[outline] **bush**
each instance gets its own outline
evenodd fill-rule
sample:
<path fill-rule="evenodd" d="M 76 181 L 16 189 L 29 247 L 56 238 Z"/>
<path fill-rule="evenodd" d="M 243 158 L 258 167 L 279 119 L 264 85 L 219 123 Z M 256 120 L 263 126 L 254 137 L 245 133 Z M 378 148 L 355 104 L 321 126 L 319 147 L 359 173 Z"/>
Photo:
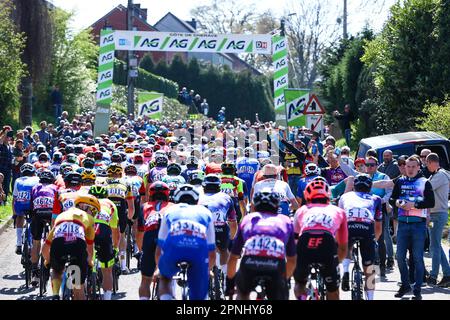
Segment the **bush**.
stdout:
<path fill-rule="evenodd" d="M 417 127 L 424 130 L 429 131 L 433 131 L 439 133 L 448 138 L 450 138 L 450 98 L 446 96 L 446 98 L 442 105 L 434 103 L 430 103 L 425 106 L 423 111 L 426 117 L 419 118 Z"/>

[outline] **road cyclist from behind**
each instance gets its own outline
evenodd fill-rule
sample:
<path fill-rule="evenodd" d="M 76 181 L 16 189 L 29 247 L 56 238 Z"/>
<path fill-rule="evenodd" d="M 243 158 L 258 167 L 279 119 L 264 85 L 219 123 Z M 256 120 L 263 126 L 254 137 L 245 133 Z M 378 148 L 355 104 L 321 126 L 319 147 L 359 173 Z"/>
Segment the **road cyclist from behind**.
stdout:
<path fill-rule="evenodd" d="M 55 223 L 48 236 L 42 250 L 42 253 L 47 265 L 50 264 L 52 271 L 52 282 L 53 300 L 60 300 L 59 293 L 61 286 L 64 269 L 67 257 L 71 257 L 70 265 L 75 266 L 75 270 L 73 282 L 73 290 L 74 300 L 86 300 L 84 284 L 87 276 L 88 268 L 93 266 L 93 248 L 95 235 L 94 222 L 94 217 L 100 212 L 101 208 L 100 204 L 96 197 L 89 195 L 80 195 L 74 199 L 74 206 L 63 212 L 56 218 Z"/>
<path fill-rule="evenodd" d="M 350 291 L 349 278 L 349 266 L 351 262 L 350 257 L 354 242 L 358 240 L 360 244 L 360 251 L 365 277 L 365 291 L 367 300 L 374 300 L 375 285 L 374 276 L 375 273 L 374 266 L 376 243 L 381 235 L 382 229 L 382 220 L 383 218 L 381 206 L 381 200 L 380 196 L 369 194 L 372 187 L 372 178 L 366 174 L 358 174 L 354 180 L 354 190 L 344 194 L 339 201 L 339 207 L 345 210 L 347 216 L 348 230 L 349 255 L 342 262 L 344 273 L 342 280 L 342 291 Z"/>
<path fill-rule="evenodd" d="M 173 295 L 171 285 L 172 278 L 179 270 L 178 264 L 182 262 L 186 262 L 190 265 L 187 271 L 187 282 L 189 289 L 189 300 L 203 300 L 207 299 L 209 284 L 209 279 L 210 271 L 215 263 L 215 234 L 214 221 L 211 212 L 202 205 L 198 205 L 199 195 L 191 185 L 183 185 L 178 187 L 174 194 L 174 202 L 177 204 L 170 207 L 162 219 L 161 225 L 158 236 L 158 244 L 156 250 L 156 258 L 160 275 L 159 296 L 160 300 L 173 300 Z"/>
<path fill-rule="evenodd" d="M 280 202 L 279 194 L 271 189 L 267 188 L 254 193 L 252 204 L 255 211 L 245 216 L 242 221 L 232 248 L 228 266 L 226 282 L 226 296 L 233 295 L 235 284 L 237 288 L 237 300 L 250 300 L 250 294 L 259 283 L 259 279 L 264 279 L 264 284 L 268 300 L 288 300 L 288 292 L 287 281 L 293 274 L 296 264 L 296 251 L 293 225 L 291 220 L 288 216 L 278 213 Z M 241 257 L 240 269 L 236 272 L 238 259 Z"/>
<path fill-rule="evenodd" d="M 328 300 L 339 300 L 339 285 L 340 279 L 338 269 L 339 263 L 347 256 L 348 246 L 348 235 L 347 218 L 344 210 L 336 206 L 330 204 L 330 188 L 326 182 L 319 178 L 310 182 L 306 187 L 304 192 L 306 203 L 307 204 L 298 209 L 294 217 L 294 231 L 299 237 L 297 243 L 297 267 L 294 274 L 295 282 L 294 293 L 298 300 L 307 300 L 306 289 L 307 280 L 311 270 L 311 265 L 318 264 L 320 267 L 320 271 L 325 283 Z"/>

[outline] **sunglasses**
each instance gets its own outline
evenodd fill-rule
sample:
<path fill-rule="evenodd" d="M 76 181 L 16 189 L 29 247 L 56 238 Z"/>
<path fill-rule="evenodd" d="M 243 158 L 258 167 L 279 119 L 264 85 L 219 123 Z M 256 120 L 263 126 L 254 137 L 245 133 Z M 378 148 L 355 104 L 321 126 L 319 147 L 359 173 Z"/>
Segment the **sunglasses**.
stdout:
<path fill-rule="evenodd" d="M 366 166 L 369 167 L 375 167 L 378 166 L 374 163 L 367 163 Z"/>
<path fill-rule="evenodd" d="M 407 164 L 405 163 L 398 163 L 399 166 L 405 166 Z"/>

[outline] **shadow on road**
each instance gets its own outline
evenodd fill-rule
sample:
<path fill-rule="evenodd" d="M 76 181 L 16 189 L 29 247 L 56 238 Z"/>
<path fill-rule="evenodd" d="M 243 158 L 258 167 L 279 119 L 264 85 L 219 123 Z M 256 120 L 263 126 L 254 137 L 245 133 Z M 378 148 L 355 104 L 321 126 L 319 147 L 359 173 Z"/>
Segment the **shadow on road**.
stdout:
<path fill-rule="evenodd" d="M 29 293 L 37 289 L 30 286 L 27 290 L 24 284 L 23 286 L 22 286 L 18 288 L 4 288 L 0 289 L 0 295 L 21 295 Z"/>
<path fill-rule="evenodd" d="M 5 280 L 24 280 L 24 274 L 23 270 L 20 274 L 16 275 L 4 275 L 3 278 Z"/>
<path fill-rule="evenodd" d="M 37 294 L 32 294 L 28 296 L 24 296 L 17 299 L 18 300 L 52 300 L 52 297 L 50 296 L 45 296 L 41 297 Z"/>
<path fill-rule="evenodd" d="M 421 294 L 430 294 L 439 293 L 446 294 L 450 294 L 450 289 L 448 289 L 437 287 L 429 287 L 425 288 L 422 288 L 421 292 L 423 293 Z"/>
<path fill-rule="evenodd" d="M 122 292 L 117 292 L 119 293 L 115 293 L 117 294 L 112 296 L 112 300 L 120 300 L 126 298 L 126 293 Z"/>

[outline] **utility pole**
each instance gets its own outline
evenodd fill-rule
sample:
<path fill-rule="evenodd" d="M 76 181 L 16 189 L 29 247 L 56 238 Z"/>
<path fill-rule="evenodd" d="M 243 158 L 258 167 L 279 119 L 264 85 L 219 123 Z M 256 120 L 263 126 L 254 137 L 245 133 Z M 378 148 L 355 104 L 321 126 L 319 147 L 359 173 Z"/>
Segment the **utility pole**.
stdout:
<path fill-rule="evenodd" d="M 127 68 L 127 116 L 134 113 L 134 78 L 135 78 L 133 73 L 134 71 L 133 65 L 136 60 L 134 56 L 134 51 L 128 51 Z M 128 0 L 127 15 L 127 30 L 133 30 L 133 23 L 132 21 L 134 9 L 133 0 Z"/>
<path fill-rule="evenodd" d="M 342 0 L 344 1 L 343 18 L 343 39 L 347 39 L 348 38 L 347 29 L 347 0 Z"/>

